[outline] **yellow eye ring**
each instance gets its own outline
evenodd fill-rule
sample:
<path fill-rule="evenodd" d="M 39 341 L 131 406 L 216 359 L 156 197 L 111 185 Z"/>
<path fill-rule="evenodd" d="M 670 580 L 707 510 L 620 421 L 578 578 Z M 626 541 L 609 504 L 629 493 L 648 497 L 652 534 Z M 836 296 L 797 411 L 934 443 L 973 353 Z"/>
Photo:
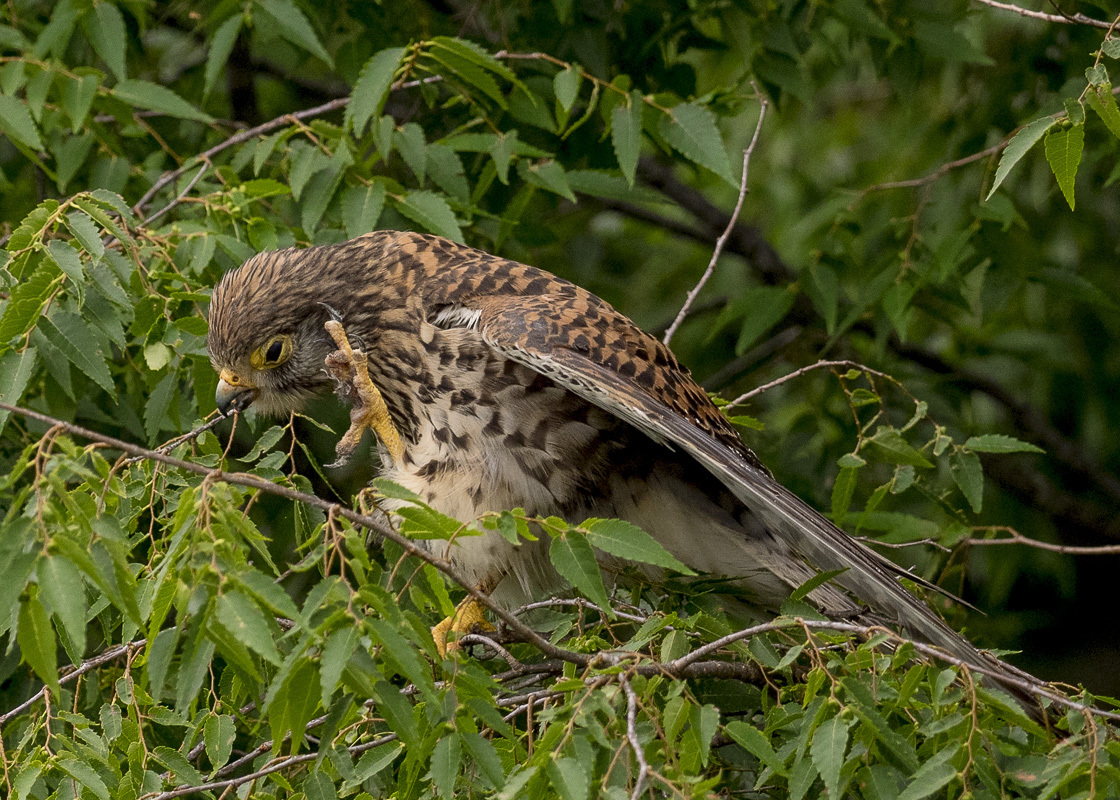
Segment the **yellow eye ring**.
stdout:
<path fill-rule="evenodd" d="M 292 341 L 290 336 L 282 334 L 272 338 L 264 345 L 256 350 L 250 357 L 250 362 L 254 369 L 270 369 L 278 366 L 290 358 L 292 350 Z"/>

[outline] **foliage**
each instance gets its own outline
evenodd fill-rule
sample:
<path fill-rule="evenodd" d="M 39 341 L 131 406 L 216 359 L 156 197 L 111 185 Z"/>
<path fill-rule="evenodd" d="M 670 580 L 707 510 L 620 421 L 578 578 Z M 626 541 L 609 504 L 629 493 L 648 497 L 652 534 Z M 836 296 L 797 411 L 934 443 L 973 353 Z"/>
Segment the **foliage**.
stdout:
<path fill-rule="evenodd" d="M 558 797 L 1104 797 L 1120 795 L 1120 742 L 1103 717 L 1057 695 L 1048 731 L 982 677 L 886 632 L 823 622 L 797 591 L 776 620 L 748 629 L 731 587 L 687 571 L 642 534 L 609 520 L 528 520 L 516 509 L 475 521 L 451 520 L 413 498 L 394 534 L 361 515 L 397 486 L 323 468 L 344 416 L 332 401 L 282 423 L 243 418 L 140 456 L 108 436 L 153 447 L 212 416 L 216 381 L 205 351 L 205 305 L 218 276 L 261 249 L 339 241 L 379 228 L 417 228 L 549 268 L 590 287 L 651 328 L 672 315 L 708 260 L 739 186 L 738 158 L 758 120 L 760 92 L 774 101 L 751 167 L 745 218 L 729 238 L 728 253 L 673 345 L 725 399 L 827 355 L 830 369 L 806 368 L 727 408 L 775 473 L 856 535 L 865 535 L 994 613 L 966 619 L 990 644 L 1040 650 L 1017 633 L 1054 624 L 1049 607 L 1113 596 L 1052 549 L 992 546 L 998 534 L 1096 542 L 1116 533 L 1117 404 L 1114 180 L 1120 120 L 1108 75 L 1120 46 L 1111 29 L 952 3 L 935 11 L 915 2 L 666 3 L 314 4 L 285 0 L 169 5 L 13 0 L 0 11 L 0 185 L 4 242 L 0 312 L 0 397 L 66 424 L 0 411 L 0 638 L 0 752 L 6 797 L 154 798 L 238 790 L 239 796 Z M 428 631 L 466 592 L 413 550 L 409 538 L 456 539 L 483 526 L 516 540 L 547 535 L 554 564 L 586 600 L 558 599 L 506 620 L 505 640 L 475 637 L 471 655 L 440 661 Z M 604 582 L 592 548 L 665 569 Z M 1066 592 L 1021 604 L 1010 588 L 1018 574 Z M 1118 691 L 1107 677 L 1057 662 L 1047 674 Z M 1060 621 L 1055 651 L 1095 632 Z"/>

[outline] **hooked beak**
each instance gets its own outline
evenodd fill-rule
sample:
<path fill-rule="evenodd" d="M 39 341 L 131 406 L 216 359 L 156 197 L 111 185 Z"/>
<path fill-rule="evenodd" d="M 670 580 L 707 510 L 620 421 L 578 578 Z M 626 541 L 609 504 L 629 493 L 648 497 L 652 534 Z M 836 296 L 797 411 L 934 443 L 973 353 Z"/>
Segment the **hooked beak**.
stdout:
<path fill-rule="evenodd" d="M 249 384 L 232 371 L 226 369 L 221 371 L 215 395 L 216 404 L 223 416 L 227 415 L 232 411 L 240 412 L 246 409 L 258 396 L 259 392 L 257 388 Z"/>

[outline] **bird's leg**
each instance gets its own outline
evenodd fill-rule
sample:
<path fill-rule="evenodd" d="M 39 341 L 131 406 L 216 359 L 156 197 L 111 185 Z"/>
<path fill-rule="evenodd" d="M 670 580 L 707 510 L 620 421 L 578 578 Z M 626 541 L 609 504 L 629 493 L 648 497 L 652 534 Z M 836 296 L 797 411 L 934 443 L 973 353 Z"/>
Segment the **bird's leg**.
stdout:
<path fill-rule="evenodd" d="M 450 651 L 460 650 L 457 640 L 447 641 L 448 633 L 455 633 L 459 637 L 467 634 L 496 630 L 484 617 L 484 607 L 475 597 L 467 597 L 456 608 L 453 614 L 443 620 L 430 630 L 437 650 L 442 658 L 446 657 Z M 501 580 L 500 576 L 485 580 L 476 586 L 477 591 L 488 597 Z"/>
<path fill-rule="evenodd" d="M 372 428 L 387 450 L 394 463 L 401 463 L 404 451 L 403 441 L 391 419 L 383 397 L 370 379 L 366 355 L 361 350 L 353 349 L 341 323 L 332 319 L 325 322 L 325 328 L 340 349 L 326 357 L 326 365 L 336 380 L 349 388 L 354 400 L 351 410 L 351 426 L 336 446 L 337 461 L 330 466 L 341 466 L 347 463 L 360 441 L 367 428 Z"/>

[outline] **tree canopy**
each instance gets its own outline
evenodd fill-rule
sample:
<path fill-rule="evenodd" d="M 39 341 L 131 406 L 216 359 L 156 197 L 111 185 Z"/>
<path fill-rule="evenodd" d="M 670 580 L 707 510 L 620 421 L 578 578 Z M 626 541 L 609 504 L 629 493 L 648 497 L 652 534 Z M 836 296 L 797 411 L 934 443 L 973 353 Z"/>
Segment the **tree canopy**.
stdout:
<path fill-rule="evenodd" d="M 0 8 L 0 635 L 0 794 L 16 798 L 331 797 L 563 797 L 1105 798 L 1120 795 L 1119 635 L 1109 621 L 1120 542 L 1120 282 L 1117 271 L 1120 116 L 1109 74 L 1120 69 L 1120 20 L 1105 2 L 1034 4 L 1040 11 L 987 0 L 538 2 L 226 0 L 198 3 L 10 0 Z M 217 418 L 205 341 L 207 300 L 219 276 L 261 250 L 337 242 L 377 229 L 420 229 L 547 269 L 590 289 L 671 344 L 777 477 L 846 530 L 977 607 L 938 603 L 953 626 L 1057 686 L 1039 697 L 1051 711 L 1042 725 L 983 675 L 893 632 L 822 619 L 797 590 L 777 618 L 756 624 L 729 611 L 729 587 L 699 575 L 603 583 L 592 548 L 664 566 L 665 554 L 619 521 L 529 519 L 517 508 L 455 521 L 414 500 L 395 534 L 366 515 L 379 498 L 404 491 L 372 476 L 371 453 L 344 470 L 326 469 L 347 414 L 331 397 L 288 420 Z M 441 661 L 428 632 L 467 592 L 410 543 L 479 531 L 551 538 L 554 561 L 574 591 L 509 615 L 499 635 L 474 637 L 467 652 Z"/>

